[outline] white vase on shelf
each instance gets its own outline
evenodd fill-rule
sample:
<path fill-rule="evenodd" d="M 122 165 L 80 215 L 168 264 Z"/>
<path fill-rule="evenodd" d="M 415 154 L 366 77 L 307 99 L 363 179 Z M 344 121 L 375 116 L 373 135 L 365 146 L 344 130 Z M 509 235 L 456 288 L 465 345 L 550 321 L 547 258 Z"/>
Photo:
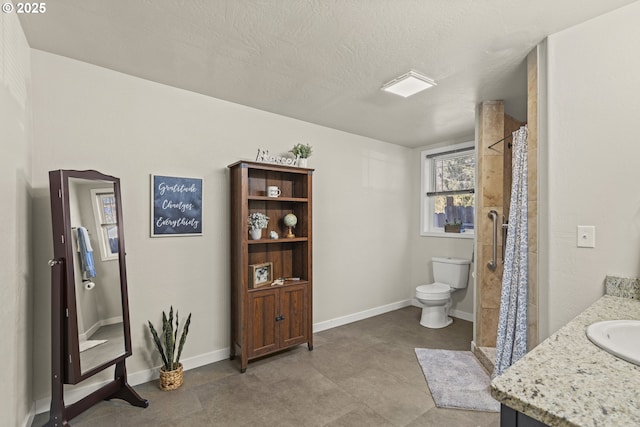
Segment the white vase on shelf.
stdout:
<path fill-rule="evenodd" d="M 250 235 L 252 240 L 257 240 L 261 239 L 262 233 L 262 229 L 258 228 L 259 229 L 251 229 L 250 231 Z"/>
<path fill-rule="evenodd" d="M 299 167 L 307 168 L 308 166 L 308 158 L 299 158 L 299 164 L 298 162 Z"/>

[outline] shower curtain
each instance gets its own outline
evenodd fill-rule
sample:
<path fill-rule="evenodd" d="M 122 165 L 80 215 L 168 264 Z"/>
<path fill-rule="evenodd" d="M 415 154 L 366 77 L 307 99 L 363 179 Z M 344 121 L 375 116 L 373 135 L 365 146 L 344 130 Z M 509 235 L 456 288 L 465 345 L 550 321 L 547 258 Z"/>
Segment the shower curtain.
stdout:
<path fill-rule="evenodd" d="M 527 318 L 528 228 L 527 215 L 528 211 L 527 196 L 528 192 L 527 173 L 527 145 L 528 131 L 526 126 L 522 126 L 519 130 L 513 132 L 513 148 L 512 183 L 507 238 L 505 249 L 504 266 L 501 300 L 496 347 L 496 356 L 495 367 L 492 377 L 497 377 L 526 353 L 527 349 Z"/>

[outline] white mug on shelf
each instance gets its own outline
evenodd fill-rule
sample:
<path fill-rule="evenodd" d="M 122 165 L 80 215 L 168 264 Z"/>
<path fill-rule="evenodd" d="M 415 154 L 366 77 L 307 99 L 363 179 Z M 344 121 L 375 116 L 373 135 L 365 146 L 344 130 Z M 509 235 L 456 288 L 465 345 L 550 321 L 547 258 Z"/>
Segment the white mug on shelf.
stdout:
<path fill-rule="evenodd" d="M 270 197 L 278 197 L 282 194 L 281 193 L 280 189 L 276 186 L 268 186 L 267 189 L 267 196 Z"/>

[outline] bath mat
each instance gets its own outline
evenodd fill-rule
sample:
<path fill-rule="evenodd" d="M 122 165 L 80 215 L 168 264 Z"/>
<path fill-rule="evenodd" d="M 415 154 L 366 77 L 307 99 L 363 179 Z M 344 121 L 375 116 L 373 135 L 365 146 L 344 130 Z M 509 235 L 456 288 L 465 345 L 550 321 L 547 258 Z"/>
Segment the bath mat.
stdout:
<path fill-rule="evenodd" d="M 84 352 L 85 351 L 107 342 L 107 340 L 87 340 L 79 343 L 79 348 L 80 352 Z"/>
<path fill-rule="evenodd" d="M 490 395 L 490 378 L 470 351 L 458 351 L 416 348 L 415 352 L 424 374 L 436 406 L 440 407 L 495 412 L 499 412 L 500 404 Z"/>

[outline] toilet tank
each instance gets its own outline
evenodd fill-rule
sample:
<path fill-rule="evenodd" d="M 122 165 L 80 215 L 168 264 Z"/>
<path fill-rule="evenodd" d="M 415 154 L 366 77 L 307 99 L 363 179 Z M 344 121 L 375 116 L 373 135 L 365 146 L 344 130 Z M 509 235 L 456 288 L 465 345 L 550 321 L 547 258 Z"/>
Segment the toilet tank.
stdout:
<path fill-rule="evenodd" d="M 446 284 L 455 289 L 462 289 L 467 287 L 468 283 L 468 278 L 469 268 L 471 261 L 467 259 L 440 257 L 432 258 L 434 278 L 435 282 Z"/>

